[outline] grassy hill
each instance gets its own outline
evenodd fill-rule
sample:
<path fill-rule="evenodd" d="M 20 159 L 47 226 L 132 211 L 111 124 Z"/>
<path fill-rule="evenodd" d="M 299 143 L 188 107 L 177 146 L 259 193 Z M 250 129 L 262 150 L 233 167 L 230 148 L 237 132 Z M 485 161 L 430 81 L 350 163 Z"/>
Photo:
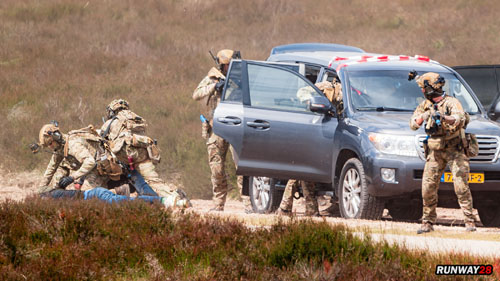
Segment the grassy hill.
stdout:
<path fill-rule="evenodd" d="M 309 1 L 261 0 L 247 1 L 225 0 L 150 0 L 138 1 L 2 0 L 0 4 L 0 117 L 3 122 L 0 137 L 0 166 L 8 170 L 43 169 L 48 162 L 49 154 L 32 155 L 27 146 L 36 139 L 40 127 L 51 120 L 58 120 L 64 131 L 92 124 L 100 126 L 105 107 L 112 99 L 123 98 L 129 101 L 133 110 L 144 117 L 150 123 L 149 134 L 160 142 L 163 160 L 158 170 L 164 178 L 179 178 L 193 197 L 210 198 L 211 190 L 205 145 L 200 136 L 199 111 L 200 104 L 191 99 L 192 91 L 213 64 L 207 51 L 228 48 L 240 50 L 244 58 L 265 59 L 274 45 L 298 42 L 325 42 L 353 45 L 371 52 L 414 55 L 420 54 L 449 65 L 500 63 L 500 19 L 495 13 L 499 5 L 497 1 L 450 1 L 371 1 L 349 0 L 329 1 L 325 0 Z"/>

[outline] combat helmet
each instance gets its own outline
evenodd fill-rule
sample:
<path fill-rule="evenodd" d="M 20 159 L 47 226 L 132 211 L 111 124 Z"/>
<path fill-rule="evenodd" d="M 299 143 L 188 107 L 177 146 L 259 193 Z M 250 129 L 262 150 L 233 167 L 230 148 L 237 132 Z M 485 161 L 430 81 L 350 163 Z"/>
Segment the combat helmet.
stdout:
<path fill-rule="evenodd" d="M 52 122 L 54 123 L 47 124 L 42 127 L 39 133 L 39 145 L 43 147 L 47 147 L 49 146 L 55 141 L 61 144 L 63 141 L 63 137 L 59 129 L 57 122 Z"/>
<path fill-rule="evenodd" d="M 129 105 L 127 101 L 123 99 L 114 99 L 106 108 L 108 118 L 111 118 L 115 116 L 118 111 L 125 109 L 129 109 Z"/>
<path fill-rule="evenodd" d="M 417 76 L 416 81 L 418 85 L 422 90 L 426 98 L 430 99 L 443 94 L 443 87 L 445 84 L 445 80 L 440 74 L 432 72 L 428 72 L 418 77 Z"/>
<path fill-rule="evenodd" d="M 240 51 L 236 51 L 228 49 L 223 49 L 218 52 L 216 56 L 217 62 L 219 65 L 228 64 L 230 63 L 231 59 L 241 59 L 241 56 Z"/>

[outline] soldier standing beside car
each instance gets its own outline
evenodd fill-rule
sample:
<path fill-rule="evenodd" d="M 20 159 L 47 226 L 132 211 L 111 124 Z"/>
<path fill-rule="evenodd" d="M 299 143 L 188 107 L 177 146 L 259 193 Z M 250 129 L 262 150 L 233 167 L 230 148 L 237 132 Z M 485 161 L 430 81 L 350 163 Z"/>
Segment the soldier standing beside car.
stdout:
<path fill-rule="evenodd" d="M 300 181 L 289 179 L 285 188 L 280 206 L 276 212 L 278 215 L 287 215 L 291 214 L 293 204 L 294 194 L 296 193 L 298 185 L 301 185 L 305 200 L 306 208 L 305 214 L 308 216 L 315 216 L 319 215 L 318 203 L 315 194 L 315 187 L 313 182 Z M 325 95 L 336 108 L 337 115 L 341 115 L 343 111 L 343 107 L 341 85 L 336 77 L 333 82 L 325 81 L 314 84 Z M 297 97 L 301 103 L 307 103 L 312 96 L 311 93 L 315 91 L 312 86 L 307 86 L 298 90 Z M 332 199 L 330 207 L 322 211 L 323 212 L 330 215 L 338 215 L 338 204 Z"/>
<path fill-rule="evenodd" d="M 192 96 L 194 100 L 203 100 L 206 107 L 206 111 L 203 116 L 202 129 L 202 137 L 208 141 L 206 143 L 208 152 L 209 164 L 211 171 L 211 179 L 213 191 L 213 198 L 214 206 L 211 211 L 223 211 L 228 190 L 227 178 L 225 170 L 225 160 L 227 152 L 230 146 L 228 142 L 222 138 L 216 135 L 212 131 L 213 119 L 213 114 L 220 100 L 229 66 L 231 59 L 237 59 L 241 58 L 239 51 L 235 51 L 227 49 L 223 49 L 218 52 L 215 58 L 218 68 L 212 67 L 205 78 L 202 80 L 194 91 Z M 241 194 L 242 190 L 243 180 L 243 176 L 238 176 L 237 183 Z M 250 212 L 249 205 L 249 200 L 245 197 L 243 200 L 246 208 L 246 212 Z"/>
<path fill-rule="evenodd" d="M 416 108 L 410 121 L 410 129 L 417 130 L 425 121 L 427 138 L 424 142 L 426 161 L 422 181 L 423 214 L 422 225 L 417 234 L 433 231 L 433 225 L 436 221 L 436 209 L 438 201 L 438 189 L 441 177 L 447 164 L 449 165 L 453 177 L 454 189 L 458 198 L 458 202 L 464 214 L 466 231 L 476 231 L 472 205 L 472 196 L 468 185 L 469 169 L 469 158 L 461 134 L 464 130 L 469 118 L 458 99 L 447 95 L 443 90 L 445 79 L 437 73 L 428 72 L 420 76 L 413 70 L 409 75 L 409 80 L 415 78 L 426 99 Z"/>

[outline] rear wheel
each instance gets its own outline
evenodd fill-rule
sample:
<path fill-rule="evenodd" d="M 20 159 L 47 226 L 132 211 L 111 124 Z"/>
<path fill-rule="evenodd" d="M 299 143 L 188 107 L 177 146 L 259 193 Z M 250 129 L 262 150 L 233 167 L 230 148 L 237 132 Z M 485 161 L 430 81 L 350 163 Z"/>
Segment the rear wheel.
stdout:
<path fill-rule="evenodd" d="M 500 207 L 490 204 L 486 205 L 481 205 L 477 207 L 476 207 L 478 211 L 481 221 L 482 225 L 488 227 L 499 227 L 500 225 Z"/>
<path fill-rule="evenodd" d="M 283 194 L 283 190 L 278 190 L 276 187 L 276 180 L 272 178 L 264 177 L 249 177 L 250 195 L 250 199 L 252 206 L 253 211 L 256 213 L 270 213 L 275 211 L 280 205 Z"/>
<path fill-rule="evenodd" d="M 383 213 L 384 207 L 384 201 L 381 199 L 368 194 L 366 179 L 363 166 L 360 160 L 356 158 L 351 158 L 345 163 L 341 173 L 339 184 L 339 206 L 342 217 L 352 219 L 352 218 L 367 219 L 380 219 Z"/>

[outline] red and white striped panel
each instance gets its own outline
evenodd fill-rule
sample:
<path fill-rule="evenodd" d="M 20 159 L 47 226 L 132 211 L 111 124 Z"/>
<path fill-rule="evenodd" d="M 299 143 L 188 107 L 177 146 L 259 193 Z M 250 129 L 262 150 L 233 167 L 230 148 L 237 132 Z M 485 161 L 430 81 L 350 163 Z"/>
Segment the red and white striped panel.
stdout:
<path fill-rule="evenodd" d="M 436 61 L 430 60 L 430 58 L 426 56 L 416 55 L 414 57 L 399 55 L 400 56 L 382 55 L 378 56 L 362 55 L 364 56 L 348 57 L 339 57 L 337 56 L 332 58 L 329 63 L 328 67 L 331 67 L 334 62 L 338 62 L 345 61 L 345 63 L 341 63 L 338 65 L 336 70 L 337 72 L 342 68 L 350 65 L 363 63 L 366 62 L 375 62 L 398 61 L 413 61 L 430 62 L 437 63 Z"/>

